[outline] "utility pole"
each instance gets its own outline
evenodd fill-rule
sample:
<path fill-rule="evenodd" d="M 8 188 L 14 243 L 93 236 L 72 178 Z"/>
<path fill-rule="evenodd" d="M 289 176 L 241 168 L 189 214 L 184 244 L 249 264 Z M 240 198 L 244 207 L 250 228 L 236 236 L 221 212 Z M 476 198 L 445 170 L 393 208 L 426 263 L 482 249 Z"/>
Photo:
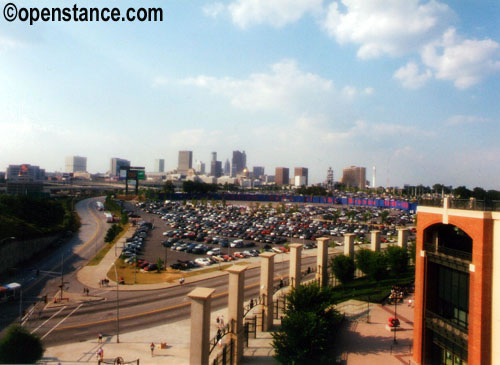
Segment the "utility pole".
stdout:
<path fill-rule="evenodd" d="M 116 295 L 117 303 L 116 310 L 117 328 L 117 343 L 119 343 L 119 333 L 120 329 L 119 324 L 119 281 L 117 273 L 117 271 L 115 263 L 113 263 L 114 268 L 115 272 L 116 285 Z"/>

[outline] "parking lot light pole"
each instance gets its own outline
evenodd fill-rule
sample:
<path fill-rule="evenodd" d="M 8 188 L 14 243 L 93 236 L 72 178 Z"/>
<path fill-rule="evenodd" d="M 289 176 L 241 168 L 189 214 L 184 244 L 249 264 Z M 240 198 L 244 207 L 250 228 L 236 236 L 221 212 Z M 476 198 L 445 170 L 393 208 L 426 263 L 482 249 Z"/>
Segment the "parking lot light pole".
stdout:
<path fill-rule="evenodd" d="M 119 328 L 120 330 L 119 323 L 119 280 L 118 278 L 116 265 L 114 262 L 113 264 L 115 272 L 116 285 L 117 290 L 116 291 L 116 297 L 117 301 L 116 310 L 117 328 L 117 343 L 119 343 Z"/>

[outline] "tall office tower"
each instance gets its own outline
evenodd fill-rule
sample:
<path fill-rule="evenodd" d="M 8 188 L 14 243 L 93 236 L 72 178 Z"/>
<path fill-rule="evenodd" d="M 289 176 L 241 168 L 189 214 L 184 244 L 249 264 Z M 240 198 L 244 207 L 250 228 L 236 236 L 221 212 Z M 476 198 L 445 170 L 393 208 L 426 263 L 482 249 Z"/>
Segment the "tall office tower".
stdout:
<path fill-rule="evenodd" d="M 329 167 L 327 171 L 327 175 L 326 182 L 325 184 L 327 189 L 332 190 L 334 186 L 334 173 L 332 167 Z"/>
<path fill-rule="evenodd" d="M 87 159 L 86 157 L 74 156 L 67 156 L 65 160 L 65 172 L 69 173 L 80 172 L 86 172 L 87 170 Z"/>
<path fill-rule="evenodd" d="M 217 161 L 217 152 L 212 152 L 211 154 L 212 156 L 210 168 L 210 176 L 219 177 L 222 175 L 222 169 L 221 167 L 222 165 L 220 161 Z"/>
<path fill-rule="evenodd" d="M 473 199 L 467 204 L 461 204 L 462 209 L 452 208 L 450 198 L 444 198 L 442 207 L 425 206 L 425 202 L 418 205 L 416 235 L 415 280 L 415 300 L 413 340 L 413 363 L 420 364 L 497 364 L 500 358 L 500 250 L 500 212 L 482 210 Z"/>
<path fill-rule="evenodd" d="M 239 174 L 241 174 L 243 170 L 246 166 L 246 155 L 244 151 L 243 152 L 237 151 L 233 151 L 233 154 L 231 166 L 231 177 L 235 177 Z"/>
<path fill-rule="evenodd" d="M 308 168 L 302 167 L 296 167 L 294 170 L 295 185 L 297 185 L 297 177 L 299 177 L 298 182 L 300 185 L 298 186 L 306 185 L 304 186 L 308 186 Z"/>
<path fill-rule="evenodd" d="M 199 160 L 196 160 L 195 163 L 195 171 L 200 174 L 205 174 L 206 172 L 206 164 L 203 162 Z"/>
<path fill-rule="evenodd" d="M 231 167 L 229 159 L 226 159 L 226 161 L 224 167 L 224 171 L 223 171 L 225 176 L 229 176 L 230 175 Z"/>
<path fill-rule="evenodd" d="M 342 183 L 350 187 L 357 187 L 360 189 L 364 189 L 366 185 L 366 167 L 359 167 L 351 166 L 343 169 Z"/>
<path fill-rule="evenodd" d="M 373 166 L 373 170 L 372 183 L 372 187 L 375 188 L 376 188 L 376 168 L 377 167 Z"/>
<path fill-rule="evenodd" d="M 25 180 L 40 181 L 45 179 L 45 169 L 39 169 L 41 167 L 28 164 L 24 164 L 20 165 L 9 165 L 6 172 L 6 179 L 9 181 Z"/>
<path fill-rule="evenodd" d="M 120 175 L 120 169 L 123 167 L 130 167 L 130 161 L 124 159 L 118 158 L 113 158 L 111 159 L 110 176 L 115 177 L 119 177 Z"/>
<path fill-rule="evenodd" d="M 163 159 L 155 159 L 155 161 L 154 168 L 155 172 L 164 172 L 164 166 L 165 160 Z"/>
<path fill-rule="evenodd" d="M 254 166 L 253 169 L 253 177 L 257 179 L 259 179 L 263 178 L 265 169 L 261 166 Z"/>
<path fill-rule="evenodd" d="M 275 181 L 276 185 L 289 185 L 289 169 L 287 168 L 281 167 L 277 167 L 275 171 Z"/>
<path fill-rule="evenodd" d="M 179 151 L 178 160 L 178 169 L 177 169 L 179 173 L 184 173 L 184 174 L 188 172 L 188 170 L 192 168 L 192 151 Z"/>

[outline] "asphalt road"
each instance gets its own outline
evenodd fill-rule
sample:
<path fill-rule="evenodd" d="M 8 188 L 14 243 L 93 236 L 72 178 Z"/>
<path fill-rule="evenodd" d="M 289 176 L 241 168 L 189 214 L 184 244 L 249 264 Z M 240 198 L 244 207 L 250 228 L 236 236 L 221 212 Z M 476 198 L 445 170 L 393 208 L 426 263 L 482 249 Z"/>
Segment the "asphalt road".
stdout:
<path fill-rule="evenodd" d="M 23 287 L 22 298 L 19 302 L 1 303 L 0 330 L 4 329 L 13 322 L 20 320 L 20 313 L 31 310 L 34 304 L 39 303 L 36 307 L 41 307 L 40 299 L 45 295 L 52 297 L 58 292 L 61 281 L 61 267 L 63 272 L 64 290 L 75 292 L 83 291 L 83 287 L 76 278 L 76 273 L 104 244 L 104 236 L 108 225 L 104 220 L 102 213 L 97 211 L 95 203 L 103 198 L 92 198 L 79 201 L 75 207 L 81 219 L 82 225 L 78 233 L 68 240 L 65 244 L 54 251 L 43 254 L 39 257 L 36 263 L 26 267 L 22 267 L 14 277 L 10 278 L 9 282 L 19 282 Z M 40 270 L 40 275 L 36 276 L 36 269 Z"/>
<path fill-rule="evenodd" d="M 172 287 L 171 288 L 146 291 L 125 291 L 119 292 L 119 321 L 120 333 L 136 330 L 173 322 L 190 317 L 190 302 L 187 294 L 197 286 L 215 288 L 212 304 L 213 310 L 227 307 L 228 274 L 204 280 L 201 282 Z M 30 320 L 26 322 L 25 327 L 37 334 L 43 339 L 45 344 L 50 346 L 95 338 L 99 332 L 112 335 L 117 333 L 117 307 L 116 290 L 106 292 L 106 300 L 45 310 L 39 318 L 39 313 L 34 313 Z M 247 300 L 258 297 L 259 293 L 260 272 L 259 268 L 248 269 L 245 275 L 245 296 Z M 275 262 L 276 276 L 288 277 L 288 261 L 280 261 Z M 303 258 L 303 269 L 306 270 L 308 266 L 314 266 L 317 257 Z M 275 287 L 279 286 L 279 279 L 276 279 Z M 310 279 L 315 274 L 309 274 Z"/>

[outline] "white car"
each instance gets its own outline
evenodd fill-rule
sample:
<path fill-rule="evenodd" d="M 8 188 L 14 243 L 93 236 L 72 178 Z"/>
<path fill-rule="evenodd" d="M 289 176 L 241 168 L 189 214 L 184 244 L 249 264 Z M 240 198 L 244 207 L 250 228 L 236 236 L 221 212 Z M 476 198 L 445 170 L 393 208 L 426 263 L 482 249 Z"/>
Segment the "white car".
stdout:
<path fill-rule="evenodd" d="M 198 258 L 194 260 L 198 265 L 203 266 L 207 266 L 211 264 L 211 261 L 207 258 Z"/>
<path fill-rule="evenodd" d="M 208 251 L 207 254 L 208 256 L 219 255 L 221 252 L 220 248 L 213 248 L 213 249 Z"/>

